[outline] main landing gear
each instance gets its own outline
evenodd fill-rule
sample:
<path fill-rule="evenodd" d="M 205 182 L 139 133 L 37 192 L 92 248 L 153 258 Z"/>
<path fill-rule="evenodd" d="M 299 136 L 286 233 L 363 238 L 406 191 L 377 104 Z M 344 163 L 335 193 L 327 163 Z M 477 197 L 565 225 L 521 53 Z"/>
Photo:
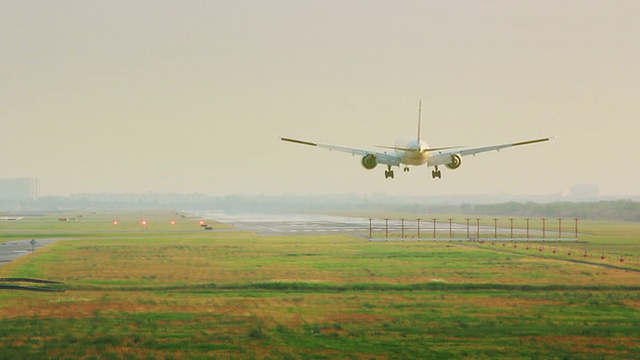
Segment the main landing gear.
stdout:
<path fill-rule="evenodd" d="M 390 165 L 388 165 L 386 170 L 385 171 L 385 178 L 394 178 L 394 171 L 392 170 Z M 441 178 L 442 174 L 436 165 L 435 170 L 432 171 L 432 178 Z M 403 169 L 403 172 L 408 172 L 410 168 L 406 165 Z"/>
<path fill-rule="evenodd" d="M 394 178 L 394 173 L 392 169 L 391 171 L 391 167 L 392 166 L 388 165 L 388 169 L 385 172 L 385 179 L 388 178 Z"/>
<path fill-rule="evenodd" d="M 441 172 L 438 168 L 436 165 L 435 170 L 432 171 L 432 177 L 433 179 L 437 178 L 441 178 Z"/>

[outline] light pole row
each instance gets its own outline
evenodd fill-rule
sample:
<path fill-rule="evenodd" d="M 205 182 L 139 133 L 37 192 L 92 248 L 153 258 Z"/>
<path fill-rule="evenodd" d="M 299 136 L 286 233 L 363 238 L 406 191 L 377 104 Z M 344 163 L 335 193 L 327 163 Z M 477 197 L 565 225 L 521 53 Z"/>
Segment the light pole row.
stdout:
<path fill-rule="evenodd" d="M 542 237 L 543 239 L 547 237 L 547 229 L 546 222 L 547 218 L 541 218 L 542 222 Z M 437 238 L 437 218 L 431 218 L 433 225 L 433 238 Z M 453 218 L 448 218 L 449 228 L 449 238 L 453 238 Z M 494 238 L 498 238 L 498 222 L 499 218 L 493 218 L 494 224 Z M 531 218 L 525 218 L 526 222 L 526 238 L 530 238 L 530 222 Z M 558 238 L 562 238 L 562 222 L 563 218 L 557 218 L 558 222 Z M 510 224 L 510 238 L 514 238 L 514 218 L 509 218 Z M 475 218 L 476 222 L 476 238 L 480 238 L 480 218 Z M 466 218 L 466 230 L 467 238 L 470 238 L 470 224 L 471 218 Z M 385 237 L 389 238 L 389 218 L 385 218 Z M 405 238 L 405 219 L 401 219 L 401 237 Z M 372 218 L 369 218 L 369 238 L 372 238 L 373 231 Z M 579 218 L 574 218 L 575 224 L 575 239 L 578 239 L 578 224 Z M 423 219 L 417 218 L 417 235 L 419 239 L 421 232 L 420 221 Z"/>

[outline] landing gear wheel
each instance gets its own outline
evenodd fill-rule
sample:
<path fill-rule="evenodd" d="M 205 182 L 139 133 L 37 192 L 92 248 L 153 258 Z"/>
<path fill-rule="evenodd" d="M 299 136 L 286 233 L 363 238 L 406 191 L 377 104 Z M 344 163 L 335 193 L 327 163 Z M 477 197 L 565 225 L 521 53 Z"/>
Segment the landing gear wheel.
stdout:
<path fill-rule="evenodd" d="M 407 166 L 406 165 L 403 169 L 404 172 L 409 172 L 410 168 Z"/>
<path fill-rule="evenodd" d="M 385 178 L 391 178 L 393 179 L 394 177 L 394 173 L 392 169 L 391 171 L 391 166 L 388 166 L 388 168 L 385 172 Z"/>
<path fill-rule="evenodd" d="M 441 178 L 441 171 L 437 169 L 432 171 L 432 178 Z"/>

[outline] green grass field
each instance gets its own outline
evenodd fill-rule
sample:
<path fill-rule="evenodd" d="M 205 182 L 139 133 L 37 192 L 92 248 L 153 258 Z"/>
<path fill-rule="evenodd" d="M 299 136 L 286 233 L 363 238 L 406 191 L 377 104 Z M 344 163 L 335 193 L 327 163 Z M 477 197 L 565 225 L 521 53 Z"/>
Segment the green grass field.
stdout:
<path fill-rule="evenodd" d="M 0 268 L 0 277 L 33 277 L 64 282 L 59 293 L 0 291 L 0 358 L 42 358 L 173 359 L 186 358 L 359 359 L 416 358 L 631 359 L 640 358 L 640 253 L 640 223 L 582 222 L 583 244 L 559 244 L 557 254 L 545 248 L 492 244 L 415 241 L 373 242 L 349 236 L 260 237 L 250 233 L 203 231 L 195 218 L 184 218 L 170 210 L 146 213 L 86 214 L 74 221 L 60 222 L 57 215 L 0 223 L 0 241 L 44 236 L 65 239 Z M 567 256 L 564 252 L 571 249 L 575 252 L 589 252 L 592 256 Z M 622 254 L 628 260 L 623 264 L 617 260 Z M 608 254 L 606 261 L 599 258 L 600 254 Z"/>

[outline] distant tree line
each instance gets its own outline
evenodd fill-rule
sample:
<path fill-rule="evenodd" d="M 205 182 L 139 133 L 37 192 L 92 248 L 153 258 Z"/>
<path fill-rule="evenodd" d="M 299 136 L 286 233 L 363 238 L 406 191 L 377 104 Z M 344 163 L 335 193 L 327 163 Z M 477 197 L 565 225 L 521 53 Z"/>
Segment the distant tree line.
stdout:
<path fill-rule="evenodd" d="M 501 215 L 531 217 L 546 217 L 569 218 L 594 219 L 609 220 L 632 221 L 640 221 L 640 202 L 621 200 L 615 201 L 585 202 L 562 202 L 546 203 L 542 204 L 531 202 L 520 203 L 516 202 L 511 202 L 496 204 L 479 204 L 475 205 L 469 204 L 462 204 L 459 208 L 460 212 L 465 213 L 483 215 Z"/>
<path fill-rule="evenodd" d="M 9 214 L 13 215 L 37 211 L 56 212 L 74 210 L 78 211 L 124 209 L 169 208 L 188 210 L 242 212 L 270 213 L 275 212 L 316 212 L 337 211 L 423 213 L 456 213 L 484 215 L 535 217 L 554 217 L 630 221 L 640 221 L 640 202 L 631 200 L 613 200 L 594 202 L 555 202 L 547 203 L 525 202 L 510 202 L 483 204 L 473 203 L 444 203 L 442 198 L 435 199 L 426 197 L 401 197 L 373 196 L 365 197 L 356 195 L 292 196 L 235 195 L 225 196 L 210 196 L 198 194 L 151 194 L 83 194 L 72 196 L 49 196 L 17 203 L 13 201 L 0 201 L 0 214 Z"/>

